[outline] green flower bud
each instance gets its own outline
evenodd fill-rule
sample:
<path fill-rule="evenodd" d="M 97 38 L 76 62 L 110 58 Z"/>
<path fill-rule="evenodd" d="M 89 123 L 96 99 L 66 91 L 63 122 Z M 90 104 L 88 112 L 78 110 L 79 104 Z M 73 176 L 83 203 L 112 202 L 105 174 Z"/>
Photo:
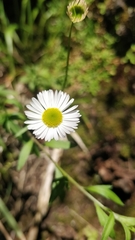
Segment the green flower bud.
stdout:
<path fill-rule="evenodd" d="M 67 7 L 67 11 L 68 9 L 67 13 L 73 23 L 79 22 L 83 20 L 86 16 L 88 12 L 88 8 L 86 3 L 85 0 L 76 0 L 70 3 L 69 4 Z"/>

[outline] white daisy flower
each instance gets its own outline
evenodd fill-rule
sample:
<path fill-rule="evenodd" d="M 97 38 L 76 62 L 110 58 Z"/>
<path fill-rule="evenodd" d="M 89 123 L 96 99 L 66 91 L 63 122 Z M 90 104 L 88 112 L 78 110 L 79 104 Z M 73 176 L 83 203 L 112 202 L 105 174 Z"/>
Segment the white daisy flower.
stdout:
<path fill-rule="evenodd" d="M 47 90 L 40 92 L 37 94 L 37 99 L 33 97 L 30 103 L 30 104 L 26 106 L 29 109 L 25 113 L 29 120 L 25 121 L 25 124 L 28 124 L 27 128 L 30 130 L 34 130 L 33 133 L 38 139 L 45 139 L 45 141 L 49 141 L 52 139 L 59 140 L 57 139 L 63 138 L 68 134 L 69 134 L 75 130 L 78 126 L 80 114 L 79 112 L 80 111 L 75 109 L 79 106 L 76 105 L 69 108 L 68 107 L 73 103 L 74 99 L 70 99 L 69 95 L 61 91 L 57 91 L 57 89 L 54 93 L 53 90 L 51 90 L 45 91 Z"/>

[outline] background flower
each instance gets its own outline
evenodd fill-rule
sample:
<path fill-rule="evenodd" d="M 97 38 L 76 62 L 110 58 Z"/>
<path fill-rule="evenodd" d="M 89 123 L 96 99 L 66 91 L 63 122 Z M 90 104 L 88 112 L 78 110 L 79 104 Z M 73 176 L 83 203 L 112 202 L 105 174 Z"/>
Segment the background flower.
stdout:
<path fill-rule="evenodd" d="M 68 10 L 68 12 L 67 12 L 72 22 L 74 23 L 82 21 L 86 16 L 88 12 L 88 8 L 86 3 L 85 0 L 76 0 L 70 3 L 69 4 L 67 8 Z"/>

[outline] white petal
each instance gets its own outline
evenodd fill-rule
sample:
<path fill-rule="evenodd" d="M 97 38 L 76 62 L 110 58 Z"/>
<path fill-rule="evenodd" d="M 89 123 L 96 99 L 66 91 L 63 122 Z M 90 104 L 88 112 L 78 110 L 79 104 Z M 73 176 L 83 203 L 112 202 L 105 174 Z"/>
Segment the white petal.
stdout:
<path fill-rule="evenodd" d="M 63 114 L 71 112 L 79 106 L 77 105 L 76 105 L 72 107 L 63 112 Z"/>
<path fill-rule="evenodd" d="M 25 111 L 26 116 L 31 119 L 35 119 L 33 120 L 38 119 L 38 120 L 41 119 L 41 115 L 39 114 L 34 113 L 29 111 Z"/>
<path fill-rule="evenodd" d="M 43 123 L 41 122 L 39 123 L 31 124 L 26 127 L 30 130 L 34 130 L 38 129 L 43 126 Z"/>
<path fill-rule="evenodd" d="M 63 110 L 63 109 L 67 104 L 70 98 L 68 94 L 65 94 L 62 99 L 61 101 L 61 105 L 58 107 Z"/>
<path fill-rule="evenodd" d="M 37 124 L 41 122 L 41 120 L 27 120 L 23 123 L 28 124 L 33 124 L 37 123 Z"/>
<path fill-rule="evenodd" d="M 67 109 L 74 101 L 74 99 L 71 99 L 68 103 L 64 104 L 66 103 L 64 101 L 61 107 L 60 106 L 61 111 L 63 111 Z"/>
<path fill-rule="evenodd" d="M 55 98 L 54 93 L 51 89 L 50 91 L 50 95 L 52 107 L 56 106 L 55 105 Z"/>
<path fill-rule="evenodd" d="M 57 90 L 56 90 L 54 94 L 54 101 L 56 106 L 58 106 L 58 102 L 59 102 L 60 95 Z"/>
<path fill-rule="evenodd" d="M 39 111 L 39 113 L 43 112 L 44 111 L 38 108 L 37 107 L 31 100 L 30 105 L 31 107 L 32 105 L 33 109 L 34 109 L 38 111 Z M 26 108 L 28 106 L 27 104 Z"/>
<path fill-rule="evenodd" d="M 61 106 L 65 101 L 65 99 L 67 95 L 66 93 L 60 92 L 59 95 L 60 93 L 60 98 L 58 104 L 58 108 L 62 107 Z"/>
<path fill-rule="evenodd" d="M 57 128 L 58 133 L 60 137 L 60 138 L 64 138 L 66 135 L 64 131 L 61 131 L 61 127 L 59 125 Z"/>
<path fill-rule="evenodd" d="M 73 113 L 63 114 L 63 118 L 66 119 L 71 118 L 69 119 L 79 118 L 80 116 L 80 114 L 76 112 Z"/>
<path fill-rule="evenodd" d="M 77 122 L 64 121 L 62 124 L 64 126 L 66 126 L 72 128 L 76 127 L 78 124 Z"/>
<path fill-rule="evenodd" d="M 36 108 L 31 105 L 26 105 L 27 108 L 33 112 L 40 114 L 41 112 L 42 111 Z"/>
<path fill-rule="evenodd" d="M 46 125 L 42 125 L 40 128 L 36 129 L 33 133 L 38 136 L 40 136 L 41 135 L 43 131 L 46 131 L 44 130 L 48 127 Z"/>
<path fill-rule="evenodd" d="M 47 105 L 45 101 L 44 102 L 43 92 L 39 92 L 39 94 L 37 94 L 38 99 L 40 103 L 41 103 L 45 110 L 47 107 Z"/>
<path fill-rule="evenodd" d="M 44 91 L 42 92 L 44 101 L 46 105 L 46 109 L 50 107 L 51 107 L 50 102 L 48 96 L 48 91 Z"/>
<path fill-rule="evenodd" d="M 32 98 L 32 102 L 33 102 L 36 108 L 42 111 L 44 111 L 44 110 L 40 103 L 36 98 Z"/>
<path fill-rule="evenodd" d="M 46 141 L 51 141 L 49 140 L 53 139 L 53 128 L 49 128 L 45 138 Z"/>
<path fill-rule="evenodd" d="M 61 131 L 65 133 L 70 134 L 71 130 L 71 128 L 66 127 L 68 126 L 60 125 L 59 127 Z"/>
<path fill-rule="evenodd" d="M 59 139 L 59 135 L 57 129 L 58 128 L 53 128 L 53 135 L 55 140 L 58 140 Z"/>
<path fill-rule="evenodd" d="M 47 133 L 49 129 L 47 126 L 44 131 L 39 135 L 36 135 L 40 137 L 38 138 L 45 139 Z"/>

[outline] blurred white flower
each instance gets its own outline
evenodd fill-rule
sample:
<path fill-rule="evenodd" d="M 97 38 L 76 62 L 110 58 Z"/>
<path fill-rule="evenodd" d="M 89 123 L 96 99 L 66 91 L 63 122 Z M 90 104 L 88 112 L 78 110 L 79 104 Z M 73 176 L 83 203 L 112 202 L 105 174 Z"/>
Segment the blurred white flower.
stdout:
<path fill-rule="evenodd" d="M 49 141 L 53 139 L 57 140 L 63 138 L 68 134 L 69 134 L 75 130 L 78 126 L 80 116 L 79 110 L 75 110 L 78 106 L 76 105 L 69 108 L 69 106 L 73 103 L 74 99 L 70 99 L 69 95 L 61 91 L 57 91 L 57 89 L 54 93 L 53 90 L 52 90 L 45 91 L 47 90 L 40 92 L 37 94 L 37 99 L 33 97 L 30 103 L 30 104 L 26 106 L 29 109 L 25 113 L 29 120 L 25 121 L 25 125 L 26 123 L 29 130 L 34 130 L 33 133 L 38 139 L 45 139 L 45 141 Z"/>
<path fill-rule="evenodd" d="M 82 21 L 86 16 L 88 12 L 88 8 L 86 3 L 85 0 L 75 0 L 71 2 L 70 2 L 68 6 L 67 7 L 68 10 L 67 13 L 69 16 L 72 22 L 74 23 Z"/>

